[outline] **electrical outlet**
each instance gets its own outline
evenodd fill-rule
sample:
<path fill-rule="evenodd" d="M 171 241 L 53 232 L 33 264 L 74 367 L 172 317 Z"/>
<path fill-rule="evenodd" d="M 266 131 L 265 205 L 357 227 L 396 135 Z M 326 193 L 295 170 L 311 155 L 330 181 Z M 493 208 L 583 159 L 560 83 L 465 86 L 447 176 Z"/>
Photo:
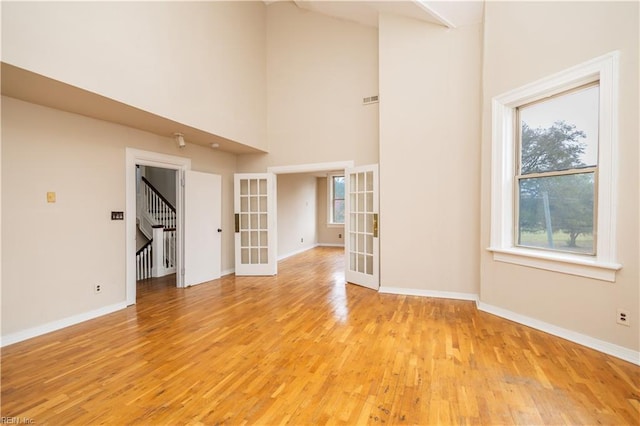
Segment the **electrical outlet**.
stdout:
<path fill-rule="evenodd" d="M 630 326 L 629 311 L 625 309 L 621 308 L 618 308 L 617 311 L 616 323 L 622 325 L 626 326 Z"/>
<path fill-rule="evenodd" d="M 301 237 L 301 243 L 305 242 L 304 241 L 303 237 L 302 239 Z"/>
<path fill-rule="evenodd" d="M 94 287 L 94 291 L 96 294 L 101 293 L 102 289 L 102 288 L 101 284 L 96 284 Z"/>
<path fill-rule="evenodd" d="M 342 234 L 340 232 L 338 235 L 339 240 L 340 239 L 342 238 Z"/>

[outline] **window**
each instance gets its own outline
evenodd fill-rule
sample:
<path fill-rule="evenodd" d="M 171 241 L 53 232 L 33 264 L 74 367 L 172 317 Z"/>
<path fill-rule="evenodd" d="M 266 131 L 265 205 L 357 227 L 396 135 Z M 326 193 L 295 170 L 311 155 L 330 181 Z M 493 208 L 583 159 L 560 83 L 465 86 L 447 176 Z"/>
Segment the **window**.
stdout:
<path fill-rule="evenodd" d="M 345 201 L 344 202 L 345 188 L 344 175 L 329 175 L 328 177 L 329 213 L 328 211 L 329 224 L 340 225 L 344 225 Z"/>
<path fill-rule="evenodd" d="M 618 53 L 614 52 L 509 92 L 492 99 L 492 174 L 491 249 L 494 260 L 615 282 L 615 271 L 622 267 L 615 262 L 615 181 Z"/>
<path fill-rule="evenodd" d="M 518 140 L 518 161 L 515 179 L 517 224 L 515 245 L 520 246 L 595 255 L 595 189 L 597 176 L 598 121 L 599 81 L 546 99 L 516 108 L 516 125 Z"/>

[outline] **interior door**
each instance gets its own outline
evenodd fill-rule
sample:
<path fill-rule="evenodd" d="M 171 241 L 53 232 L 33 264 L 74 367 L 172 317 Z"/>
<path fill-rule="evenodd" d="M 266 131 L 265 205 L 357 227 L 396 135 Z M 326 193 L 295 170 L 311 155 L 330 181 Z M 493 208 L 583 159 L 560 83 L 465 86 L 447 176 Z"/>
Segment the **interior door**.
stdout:
<path fill-rule="evenodd" d="M 239 276 L 248 275 L 277 275 L 276 246 L 277 241 L 276 220 L 276 176 L 270 172 L 269 173 L 235 174 L 234 179 L 235 242 L 235 274 Z"/>
<path fill-rule="evenodd" d="M 184 190 L 185 197 L 184 212 L 184 286 L 186 287 L 220 278 L 221 274 L 221 176 L 213 174 L 191 171 L 185 171 Z"/>
<path fill-rule="evenodd" d="M 369 165 L 345 169 L 345 262 L 346 268 L 345 275 L 348 282 L 377 290 L 379 286 L 379 220 L 378 183 L 378 165 Z"/>

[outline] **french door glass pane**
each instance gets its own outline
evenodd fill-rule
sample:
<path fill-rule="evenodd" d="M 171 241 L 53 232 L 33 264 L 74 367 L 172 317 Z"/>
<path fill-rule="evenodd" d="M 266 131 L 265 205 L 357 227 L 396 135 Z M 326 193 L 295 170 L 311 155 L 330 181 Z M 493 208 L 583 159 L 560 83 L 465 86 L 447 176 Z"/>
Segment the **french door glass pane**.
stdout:
<path fill-rule="evenodd" d="M 519 201 L 518 244 L 525 247 L 545 248 L 560 251 L 595 254 L 594 223 L 594 212 L 595 176 L 593 172 L 585 173 L 532 178 L 520 178 L 519 183 Z"/>
<path fill-rule="evenodd" d="M 373 172 L 361 172 L 349 175 L 349 195 L 351 213 L 349 217 L 350 221 L 349 237 L 350 247 L 350 262 L 349 269 L 364 274 L 373 274 L 373 206 Z"/>
<path fill-rule="evenodd" d="M 242 179 L 240 182 L 240 207 L 241 249 L 241 264 L 266 264 L 268 261 L 268 250 L 267 246 L 268 242 L 267 229 L 268 224 L 267 211 L 267 183 L 266 179 Z"/>
<path fill-rule="evenodd" d="M 373 274 L 373 256 L 371 255 L 367 255 L 366 258 L 366 266 L 365 273 L 369 275 Z"/>
<path fill-rule="evenodd" d="M 373 254 L 373 236 L 371 235 L 367 235 L 366 240 L 366 253 L 369 254 Z"/>

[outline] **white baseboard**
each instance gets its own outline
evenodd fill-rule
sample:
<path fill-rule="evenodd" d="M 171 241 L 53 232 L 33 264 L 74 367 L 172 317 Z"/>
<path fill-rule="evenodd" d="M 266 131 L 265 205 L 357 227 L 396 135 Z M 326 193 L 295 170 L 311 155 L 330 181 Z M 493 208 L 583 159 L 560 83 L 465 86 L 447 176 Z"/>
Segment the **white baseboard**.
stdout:
<path fill-rule="evenodd" d="M 221 277 L 228 275 L 234 274 L 235 272 L 235 268 L 228 268 L 230 269 L 223 270 L 221 273 Z"/>
<path fill-rule="evenodd" d="M 124 301 L 119 303 L 107 306 L 88 312 L 83 313 L 28 329 L 7 335 L 1 337 L 0 347 L 2 347 L 16 343 L 70 326 L 99 317 L 128 307 Z"/>
<path fill-rule="evenodd" d="M 567 340 L 638 365 L 640 365 L 640 352 L 623 347 L 563 328 L 501 308 L 490 305 L 480 301 L 478 294 L 466 293 L 446 292 L 429 290 L 389 287 L 381 286 L 378 292 L 391 294 L 441 298 L 475 301 L 478 310 L 486 312 L 530 327 Z"/>
<path fill-rule="evenodd" d="M 344 248 L 344 244 L 325 243 L 324 243 L 318 243 L 317 246 L 322 247 L 340 247 Z"/>
<path fill-rule="evenodd" d="M 430 290 L 406 288 L 401 288 L 381 286 L 378 291 L 381 293 L 416 296 L 452 299 L 463 300 L 478 301 L 478 294 L 469 293 L 447 292 Z"/>
<path fill-rule="evenodd" d="M 313 245 L 305 247 L 296 251 L 292 252 L 282 255 L 279 256 L 277 260 L 280 261 L 295 255 L 299 254 L 317 247 L 317 244 L 313 244 Z"/>
<path fill-rule="evenodd" d="M 623 347 L 563 328 L 532 318 L 501 308 L 479 302 L 477 305 L 479 310 L 513 321 L 573 342 L 635 364 L 640 366 L 640 352 Z"/>
<path fill-rule="evenodd" d="M 487 304 L 478 300 L 478 295 L 469 293 L 446 292 L 429 290 L 389 287 L 380 286 L 379 291 L 381 293 L 440 298 L 475 301 L 479 310 L 513 321 L 590 348 L 635 364 L 640 366 L 640 352 L 604 341 L 576 332 L 501 308 Z M 0 347 L 6 346 L 61 329 L 123 309 L 127 307 L 126 302 L 122 302 L 94 310 L 7 335 L 0 338 Z M 283 258 L 292 256 L 314 247 L 310 247 L 298 252 L 287 255 Z M 233 273 L 233 270 L 227 270 L 222 274 Z"/>

